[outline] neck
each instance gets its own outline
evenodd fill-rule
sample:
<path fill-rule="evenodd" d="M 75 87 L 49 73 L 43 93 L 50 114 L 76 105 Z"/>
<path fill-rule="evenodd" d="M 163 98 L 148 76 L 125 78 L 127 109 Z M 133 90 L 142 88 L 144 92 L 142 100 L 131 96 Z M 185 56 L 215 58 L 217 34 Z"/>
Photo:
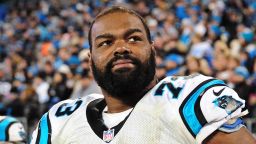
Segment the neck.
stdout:
<path fill-rule="evenodd" d="M 111 94 L 110 94 L 103 89 L 102 88 L 102 92 L 106 101 L 108 108 L 108 113 L 116 113 L 124 111 L 129 109 L 133 107 L 131 106 L 127 104 L 126 104 L 119 99 L 115 97 L 111 96 Z M 145 89 L 145 91 L 147 91 L 156 85 L 157 81 L 157 80 L 156 76 Z M 131 97 L 132 99 L 132 96 Z"/>

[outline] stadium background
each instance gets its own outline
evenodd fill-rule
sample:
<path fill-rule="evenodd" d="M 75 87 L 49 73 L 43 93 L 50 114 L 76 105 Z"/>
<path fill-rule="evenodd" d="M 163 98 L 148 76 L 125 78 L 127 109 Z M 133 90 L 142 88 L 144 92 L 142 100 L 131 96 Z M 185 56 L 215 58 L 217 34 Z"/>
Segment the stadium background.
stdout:
<path fill-rule="evenodd" d="M 216 77 L 225 81 L 230 87 L 235 89 L 240 96 L 247 101 L 247 105 L 250 113 L 246 118 L 247 127 L 256 134 L 256 39 L 255 35 L 256 29 L 256 0 L 134 0 L 29 0 L 7 0 L 9 1 L 0 0 L 0 115 L 7 115 L 18 117 L 25 125 L 29 133 L 34 129 L 41 116 L 45 112 L 54 104 L 61 100 L 80 97 L 93 92 L 101 93 L 95 82 L 89 69 L 87 53 L 89 48 L 87 37 L 90 22 L 100 10 L 108 6 L 115 5 L 122 5 L 133 8 L 144 17 L 151 31 L 151 35 L 154 41 L 157 52 L 157 75 L 160 80 L 165 76 L 170 75 L 188 75 L 197 72 Z"/>

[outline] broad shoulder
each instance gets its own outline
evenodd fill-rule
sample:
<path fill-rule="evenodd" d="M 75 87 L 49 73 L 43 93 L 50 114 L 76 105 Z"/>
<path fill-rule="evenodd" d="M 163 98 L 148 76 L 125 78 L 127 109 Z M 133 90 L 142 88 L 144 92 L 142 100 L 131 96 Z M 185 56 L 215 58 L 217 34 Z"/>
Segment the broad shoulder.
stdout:
<path fill-rule="evenodd" d="M 158 83 L 151 92 L 152 96 L 150 99 L 155 101 L 160 102 L 164 101 L 171 109 L 177 110 L 178 115 L 180 115 L 183 123 L 192 136 L 200 143 L 208 136 L 219 128 L 230 119 L 239 117 L 245 114 L 242 109 L 245 107 L 245 101 L 240 98 L 235 91 L 227 86 L 224 81 L 211 77 L 198 74 L 187 76 L 175 76 L 167 77 Z"/>
<path fill-rule="evenodd" d="M 48 114 L 50 118 L 56 118 L 63 117 L 67 118 L 67 116 L 69 116 L 73 115 L 75 111 L 80 111 L 78 110 L 83 109 L 87 106 L 89 102 L 94 101 L 92 100 L 103 98 L 103 96 L 99 94 L 91 94 L 86 96 L 85 96 L 81 98 L 74 99 L 70 99 L 62 101 L 56 104 L 49 110 Z"/>
<path fill-rule="evenodd" d="M 185 76 L 169 76 L 160 81 L 151 91 L 153 96 L 162 96 L 166 94 L 164 93 L 168 93 L 169 96 L 170 94 L 172 98 L 173 95 L 173 98 L 178 98 L 182 92 L 184 94 L 182 95 L 187 95 L 189 93 L 194 89 L 199 86 L 209 81 L 216 80 L 212 77 L 206 76 L 199 74 L 191 74 L 193 75 Z M 218 80 L 216 81 L 220 82 L 220 80 Z"/>
<path fill-rule="evenodd" d="M 66 138 L 62 136 L 64 135 L 68 135 L 68 133 L 74 133 L 79 127 L 83 127 L 87 120 L 86 119 L 86 108 L 88 104 L 92 101 L 97 99 L 101 99 L 103 96 L 98 94 L 92 94 L 81 98 L 70 100 L 65 100 L 58 103 L 53 106 L 48 112 L 43 115 L 38 124 L 37 128 L 34 132 L 32 138 L 31 143 L 38 143 L 36 142 L 42 143 L 47 142 L 50 138 L 54 144 Z"/>
<path fill-rule="evenodd" d="M 198 73 L 194 73 L 196 74 L 192 74 L 187 76 L 168 76 L 159 82 L 159 83 L 163 83 L 170 82 L 176 83 L 181 81 L 185 83 L 185 82 L 189 82 L 191 81 L 195 83 L 199 83 L 209 79 L 214 79 L 213 77 L 204 75 Z"/>

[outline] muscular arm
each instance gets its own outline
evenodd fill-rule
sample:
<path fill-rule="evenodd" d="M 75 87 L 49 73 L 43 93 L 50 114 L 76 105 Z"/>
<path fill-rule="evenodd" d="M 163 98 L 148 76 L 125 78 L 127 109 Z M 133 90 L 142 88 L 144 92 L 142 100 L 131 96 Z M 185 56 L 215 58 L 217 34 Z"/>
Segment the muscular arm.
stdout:
<path fill-rule="evenodd" d="M 225 133 L 220 131 L 216 131 L 215 133 L 205 140 L 204 144 L 256 144 L 256 140 L 248 130 L 244 127 L 243 126 L 240 130 L 232 133 Z"/>

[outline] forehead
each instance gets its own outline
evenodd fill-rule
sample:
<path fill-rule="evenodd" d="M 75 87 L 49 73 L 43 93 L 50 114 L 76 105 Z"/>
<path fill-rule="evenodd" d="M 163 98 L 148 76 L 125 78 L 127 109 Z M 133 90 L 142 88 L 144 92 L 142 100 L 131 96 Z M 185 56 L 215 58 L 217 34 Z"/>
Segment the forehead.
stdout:
<path fill-rule="evenodd" d="M 92 41 L 94 41 L 94 38 L 99 35 L 106 33 L 115 34 L 121 33 L 133 28 L 139 29 L 146 35 L 145 29 L 140 19 L 136 16 L 132 14 L 123 12 L 116 12 L 114 13 L 107 14 L 96 20 L 97 21 L 93 24 L 92 31 Z"/>

